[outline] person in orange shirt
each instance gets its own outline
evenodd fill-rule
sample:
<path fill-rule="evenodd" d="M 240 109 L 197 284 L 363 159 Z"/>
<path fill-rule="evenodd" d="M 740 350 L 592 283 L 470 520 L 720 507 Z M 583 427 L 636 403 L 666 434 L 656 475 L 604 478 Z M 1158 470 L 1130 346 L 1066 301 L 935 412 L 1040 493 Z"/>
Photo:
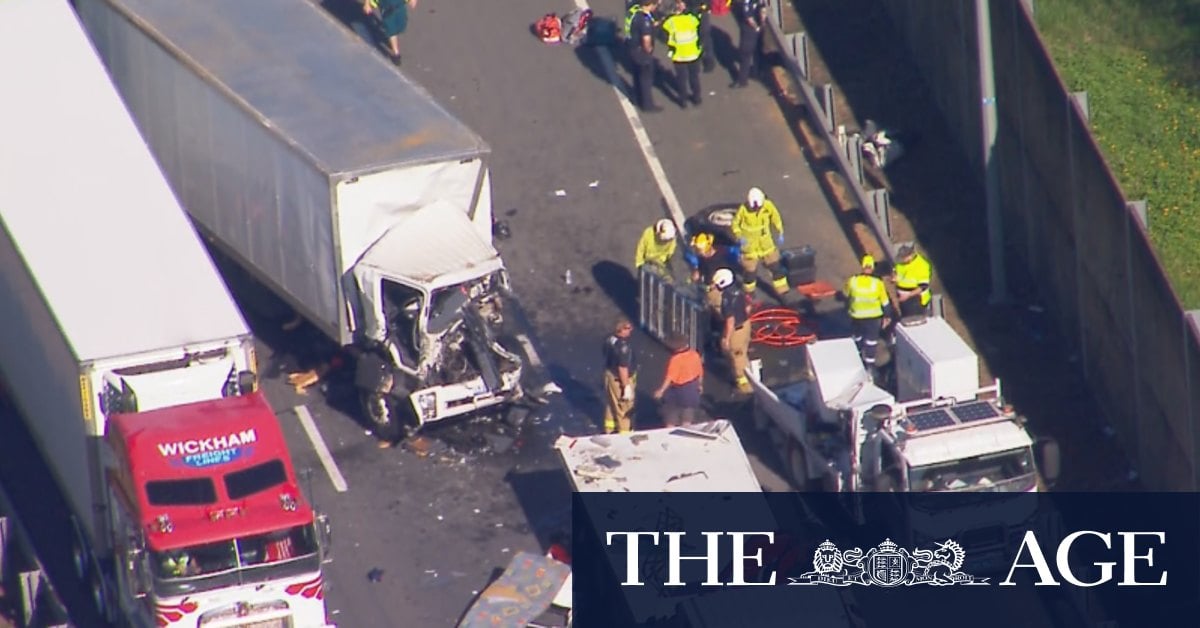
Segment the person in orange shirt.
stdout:
<path fill-rule="evenodd" d="M 673 427 L 690 425 L 695 419 L 696 411 L 699 407 L 703 390 L 703 366 L 700 354 L 691 348 L 686 338 L 678 334 L 673 334 L 667 341 L 667 346 L 673 353 L 667 364 L 663 382 L 653 395 L 656 400 L 661 400 L 664 423 L 667 427 Z"/>

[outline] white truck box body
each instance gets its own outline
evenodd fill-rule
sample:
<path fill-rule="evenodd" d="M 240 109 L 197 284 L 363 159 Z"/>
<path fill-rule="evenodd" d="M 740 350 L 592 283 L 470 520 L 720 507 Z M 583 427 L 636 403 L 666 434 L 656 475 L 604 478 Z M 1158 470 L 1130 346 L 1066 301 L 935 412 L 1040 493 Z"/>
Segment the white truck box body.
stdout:
<path fill-rule="evenodd" d="M 979 388 L 979 370 L 977 355 L 943 318 L 931 317 L 912 325 L 897 325 L 895 351 L 898 399 L 901 403 L 922 399 L 954 398 L 958 401 L 968 401 L 974 399 Z"/>
<path fill-rule="evenodd" d="M 79 0 L 80 15 L 152 149 L 193 220 L 217 245 L 329 336 L 345 345 L 353 341 L 353 265 L 408 212 L 439 200 L 467 216 L 484 242 L 491 242 L 490 182 L 486 165 L 487 145 L 378 53 L 313 2 L 290 0 L 206 0 L 202 2 L 164 2 L 160 0 Z"/>
<path fill-rule="evenodd" d="M 93 392 L 101 389 L 103 371 L 181 358 L 185 354 L 248 344 L 251 334 L 193 228 L 167 184 L 66 0 L 7 0 L 0 4 L 0 73 L 6 84 L 0 127 L 0 361 L 7 388 L 74 511 L 89 525 L 97 476 L 95 441 L 104 435 L 104 418 L 93 395 L 89 422 L 80 403 L 84 377 Z M 177 372 L 135 374 L 126 379 L 147 393 L 139 399 L 141 409 L 168 402 L 159 391 L 178 390 Z M 214 376 L 226 380 L 228 363 Z"/>

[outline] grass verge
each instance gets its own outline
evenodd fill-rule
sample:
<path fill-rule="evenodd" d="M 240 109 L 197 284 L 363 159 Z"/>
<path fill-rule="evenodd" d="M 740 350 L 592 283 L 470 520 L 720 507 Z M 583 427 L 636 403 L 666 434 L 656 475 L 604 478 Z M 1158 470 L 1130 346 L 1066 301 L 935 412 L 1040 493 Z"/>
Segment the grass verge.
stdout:
<path fill-rule="evenodd" d="M 1149 230 L 1158 255 L 1186 309 L 1200 308 L 1200 163 L 1200 4 L 1196 0 L 1035 0 L 1035 18 L 1038 28 L 1069 90 L 1087 91 L 1092 129 L 1128 200 L 1147 199 Z"/>

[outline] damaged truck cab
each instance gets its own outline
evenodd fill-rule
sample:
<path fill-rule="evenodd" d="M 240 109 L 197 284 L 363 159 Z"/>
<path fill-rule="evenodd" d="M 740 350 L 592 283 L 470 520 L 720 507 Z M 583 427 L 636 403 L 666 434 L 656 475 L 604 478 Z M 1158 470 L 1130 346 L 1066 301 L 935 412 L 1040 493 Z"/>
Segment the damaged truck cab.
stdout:
<path fill-rule="evenodd" d="M 357 361 L 355 379 L 367 414 L 384 435 L 394 436 L 401 428 L 478 411 L 517 400 L 524 394 L 521 381 L 525 359 L 520 352 L 521 319 L 499 252 L 472 230 L 470 220 L 447 204 L 437 203 L 415 210 L 360 259 L 354 270 L 360 304 L 356 317 L 363 350 Z"/>
<path fill-rule="evenodd" d="M 541 369 L 497 251 L 492 246 L 492 202 L 488 144 L 316 3 L 275 0 L 169 3 L 140 0 L 78 0 L 80 16 L 143 135 L 193 222 L 213 247 L 355 359 L 354 378 L 366 414 L 380 437 L 394 441 L 408 428 L 493 407 L 524 415 L 524 401 L 555 390 Z M 237 46 L 230 47 L 228 33 L 238 33 Z"/>

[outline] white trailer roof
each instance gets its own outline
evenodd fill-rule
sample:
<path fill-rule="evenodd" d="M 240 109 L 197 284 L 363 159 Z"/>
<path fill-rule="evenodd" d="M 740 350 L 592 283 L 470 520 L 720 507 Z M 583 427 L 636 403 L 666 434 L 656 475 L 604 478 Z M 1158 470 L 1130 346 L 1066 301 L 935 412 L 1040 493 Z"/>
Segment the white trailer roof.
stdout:
<path fill-rule="evenodd" d="M 291 143 L 326 173 L 365 174 L 405 164 L 483 157 L 491 150 L 486 143 L 430 96 L 426 90 L 399 71 L 381 53 L 338 22 L 313 0 L 206 0 L 202 1 L 104 0 L 148 33 L 158 44 L 206 78 L 224 88 L 231 99 Z M 471 44 L 463 41 L 463 55 Z M 353 1 L 341 0 L 355 10 Z"/>
<path fill-rule="evenodd" d="M 692 425 L 688 428 L 663 428 L 618 435 L 601 435 L 582 437 L 562 436 L 554 443 L 578 492 L 761 492 L 761 488 L 733 426 L 726 419 Z"/>
<path fill-rule="evenodd" d="M 0 104 L 0 220 L 21 253 L 79 360 L 88 361 L 247 335 L 248 329 L 209 257 L 147 148 L 67 0 L 6 0 L 0 4 L 0 76 L 4 76 L 4 97 Z"/>

